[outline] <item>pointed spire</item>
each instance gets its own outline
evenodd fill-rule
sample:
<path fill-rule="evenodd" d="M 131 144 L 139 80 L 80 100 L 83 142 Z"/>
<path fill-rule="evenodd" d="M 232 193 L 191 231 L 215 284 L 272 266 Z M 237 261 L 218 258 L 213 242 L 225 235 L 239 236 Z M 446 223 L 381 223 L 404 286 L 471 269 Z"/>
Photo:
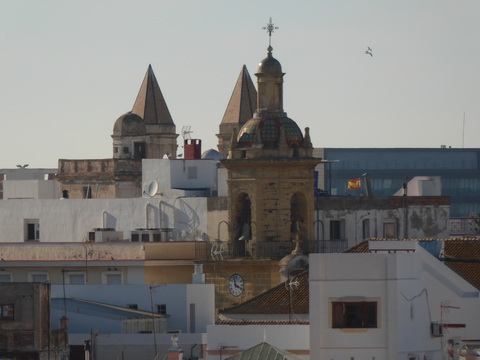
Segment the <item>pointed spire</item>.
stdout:
<path fill-rule="evenodd" d="M 171 116 L 161 91 L 155 76 L 151 65 L 149 65 L 147 72 L 145 76 L 133 107 L 132 112 L 143 118 L 146 124 L 174 124 Z"/>
<path fill-rule="evenodd" d="M 310 134 L 309 129 L 309 127 L 306 127 L 305 130 L 304 143 L 304 147 L 307 148 L 312 148 L 313 146 L 311 142 Z"/>
<path fill-rule="evenodd" d="M 221 124 L 234 123 L 243 125 L 247 121 L 253 117 L 253 114 L 257 107 L 257 91 L 245 65 L 243 65 L 224 115 Z"/>

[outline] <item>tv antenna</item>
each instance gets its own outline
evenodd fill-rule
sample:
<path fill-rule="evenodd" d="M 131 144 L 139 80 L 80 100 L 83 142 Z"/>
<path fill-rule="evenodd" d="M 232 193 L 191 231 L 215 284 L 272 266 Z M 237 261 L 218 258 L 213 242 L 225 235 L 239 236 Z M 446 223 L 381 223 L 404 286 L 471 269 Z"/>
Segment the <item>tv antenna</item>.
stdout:
<path fill-rule="evenodd" d="M 190 134 L 194 132 L 191 130 L 191 126 L 187 125 L 189 126 L 183 126 L 181 132 L 182 132 L 182 136 L 184 140 L 191 139 L 191 138 Z"/>
<path fill-rule="evenodd" d="M 447 314 L 450 310 L 451 309 L 461 309 L 461 307 L 450 305 L 450 301 L 446 300 L 445 301 L 441 301 L 440 307 L 441 309 L 440 319 L 440 323 L 444 324 L 444 317 L 443 319 L 444 314 Z"/>

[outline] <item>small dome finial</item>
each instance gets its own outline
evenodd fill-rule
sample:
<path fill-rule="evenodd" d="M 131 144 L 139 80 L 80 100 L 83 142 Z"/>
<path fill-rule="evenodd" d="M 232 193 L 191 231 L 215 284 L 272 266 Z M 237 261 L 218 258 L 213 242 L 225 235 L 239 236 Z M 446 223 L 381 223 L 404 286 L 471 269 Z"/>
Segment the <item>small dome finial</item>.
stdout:
<path fill-rule="evenodd" d="M 267 31 L 269 38 L 269 45 L 267 49 L 268 51 L 268 55 L 271 55 L 273 49 L 271 45 L 271 36 L 274 31 L 275 30 L 279 28 L 277 27 L 275 27 L 272 21 L 272 20 L 271 16 L 268 24 L 267 22 L 267 26 L 262 28 L 265 30 L 267 30 Z"/>

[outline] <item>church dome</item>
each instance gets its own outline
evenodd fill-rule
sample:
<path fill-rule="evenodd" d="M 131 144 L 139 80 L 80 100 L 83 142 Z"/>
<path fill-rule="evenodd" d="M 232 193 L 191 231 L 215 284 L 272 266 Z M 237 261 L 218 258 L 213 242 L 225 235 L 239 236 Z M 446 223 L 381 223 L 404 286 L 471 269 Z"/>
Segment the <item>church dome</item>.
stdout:
<path fill-rule="evenodd" d="M 268 56 L 259 63 L 257 74 L 282 74 L 282 68 L 280 62 L 277 60 L 269 53 Z"/>
<path fill-rule="evenodd" d="M 113 136 L 138 136 L 145 135 L 146 131 L 144 120 L 139 116 L 131 112 L 128 112 L 117 119 L 114 125 L 113 132 Z"/>
<path fill-rule="evenodd" d="M 271 117 L 265 114 L 260 117 L 255 117 L 247 122 L 241 129 L 238 135 L 237 140 L 239 147 L 252 147 L 255 141 L 258 131 L 260 134 L 260 138 L 265 149 L 266 148 L 276 148 L 280 139 L 281 133 L 280 129 L 283 128 L 287 145 L 290 147 L 294 145 L 299 146 L 303 146 L 303 135 L 297 124 L 291 119 L 285 116 L 280 117 L 276 116 Z"/>

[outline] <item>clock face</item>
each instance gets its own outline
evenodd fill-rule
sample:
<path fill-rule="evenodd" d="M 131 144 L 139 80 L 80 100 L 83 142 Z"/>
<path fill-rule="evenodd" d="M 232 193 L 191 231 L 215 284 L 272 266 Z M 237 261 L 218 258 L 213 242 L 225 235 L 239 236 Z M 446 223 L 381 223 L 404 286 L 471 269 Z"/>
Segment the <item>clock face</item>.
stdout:
<path fill-rule="evenodd" d="M 237 274 L 233 274 L 230 278 L 228 282 L 228 288 L 230 292 L 233 296 L 240 296 L 244 291 L 245 286 L 244 281 L 244 280 L 241 275 Z"/>

